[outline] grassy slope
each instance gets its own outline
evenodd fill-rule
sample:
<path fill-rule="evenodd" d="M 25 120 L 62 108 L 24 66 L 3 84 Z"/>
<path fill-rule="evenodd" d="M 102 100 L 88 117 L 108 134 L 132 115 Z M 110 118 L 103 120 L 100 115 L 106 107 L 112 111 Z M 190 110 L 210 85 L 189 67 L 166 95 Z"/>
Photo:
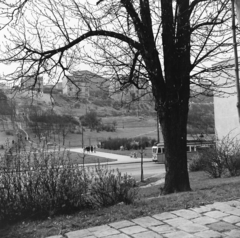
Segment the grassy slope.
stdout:
<path fill-rule="evenodd" d="M 15 238 L 19 237 L 24 238 L 33 238 L 31 237 L 41 238 L 52 235 L 63 234 L 67 232 L 85 228 L 109 223 L 121 220 L 133 219 L 137 217 L 157 214 L 163 212 L 193 207 L 198 207 L 198 206 L 219 201 L 225 201 L 240 198 L 240 190 L 235 188 L 240 187 L 240 177 L 216 179 L 210 179 L 202 172 L 194 172 L 190 174 L 190 178 L 192 190 L 191 192 L 180 193 L 163 196 L 159 196 L 160 190 L 160 185 L 140 189 L 138 199 L 133 205 L 126 205 L 122 204 L 96 210 L 89 210 L 78 212 L 75 214 L 60 216 L 42 221 L 25 221 L 5 228 L 0 231 L 3 237 L 10 238 Z"/>
<path fill-rule="evenodd" d="M 153 138 L 157 138 L 157 134 L 156 129 L 155 127 L 137 127 L 133 128 L 117 128 L 116 132 L 107 132 L 105 131 L 97 133 L 96 131 L 92 131 L 86 130 L 84 133 L 84 145 L 95 144 L 99 141 L 101 141 L 110 137 L 113 138 L 119 137 L 120 138 L 133 138 L 141 136 L 145 136 Z M 72 147 L 76 146 L 81 146 L 82 144 L 82 135 L 80 134 L 69 134 L 66 139 L 66 141 L 65 145 L 68 146 L 70 145 Z"/>
<path fill-rule="evenodd" d="M 53 98 L 51 98 L 49 94 L 44 93 L 41 97 L 37 97 L 31 98 L 31 95 L 27 95 L 25 92 L 21 94 L 22 100 L 19 95 L 15 97 L 19 104 L 24 105 L 31 99 L 33 103 L 38 105 L 44 109 L 48 108 L 48 109 L 52 108 L 52 102 L 55 102 L 53 109 L 57 112 L 67 114 L 71 114 L 78 117 L 86 113 L 86 111 L 93 110 L 105 117 L 102 117 L 102 123 L 111 123 L 116 120 L 117 124 L 117 131 L 112 133 L 108 132 L 91 132 L 87 130 L 84 136 L 84 145 L 95 144 L 97 141 L 111 137 L 127 137 L 146 136 L 157 139 L 157 125 L 156 120 L 153 116 L 149 116 L 149 112 L 151 115 L 155 112 L 151 104 L 145 104 L 145 109 L 147 108 L 148 115 L 146 115 L 146 111 L 139 111 L 139 117 L 137 117 L 136 111 L 132 110 L 129 111 L 125 108 L 117 110 L 107 104 L 103 106 L 94 104 L 94 100 L 96 101 L 97 98 L 85 103 L 57 94 L 52 94 Z M 71 145 L 72 146 L 81 146 L 82 142 L 81 141 L 82 136 L 79 134 L 69 134 L 66 141 L 65 145 L 67 146 Z M 194 103 L 206 103 L 204 102 L 211 103 L 207 98 L 201 98 L 201 101 L 195 99 Z M 80 108 L 75 108 L 74 106 L 76 103 L 80 105 Z M 190 131 L 193 132 L 194 130 L 189 126 Z M 30 135 L 31 139 L 34 137 Z"/>
<path fill-rule="evenodd" d="M 4 146 L 8 140 L 11 145 L 12 141 L 12 140 L 16 140 L 16 136 L 14 135 L 8 135 L 7 136 L 6 131 L 0 131 L 0 145 L 3 145 Z"/>
<path fill-rule="evenodd" d="M 102 117 L 102 123 L 111 123 L 116 120 L 117 124 L 117 132 L 100 132 L 98 133 L 95 131 L 92 132 L 88 130 L 84 133 L 84 145 L 95 144 L 99 141 L 111 137 L 132 137 L 141 136 L 141 135 L 155 138 L 157 137 L 156 126 L 156 119 L 150 117 L 142 116 L 139 118 L 135 116 L 130 116 L 126 109 L 115 110 L 114 108 L 107 106 L 102 107 L 95 105 L 92 103 L 80 103 L 80 108 L 74 108 L 74 104 L 77 102 L 72 99 L 66 98 L 60 95 L 53 94 L 53 98 L 50 97 L 50 95 L 44 93 L 41 97 L 37 97 L 31 98 L 31 95 L 24 93 L 19 94 L 21 95 L 16 95 L 15 98 L 18 103 L 18 108 L 24 106 L 30 100 L 35 105 L 37 105 L 46 110 L 52 108 L 52 103 L 54 98 L 55 105 L 54 105 L 53 109 L 57 112 L 65 114 L 70 114 L 78 117 L 85 114 L 88 110 L 95 110 L 106 117 Z M 82 146 L 82 134 L 69 134 L 66 139 L 65 146 L 74 146 Z M 34 137 L 29 130 L 27 130 L 31 139 L 34 139 Z M 122 116 L 113 116 L 117 114 Z"/>

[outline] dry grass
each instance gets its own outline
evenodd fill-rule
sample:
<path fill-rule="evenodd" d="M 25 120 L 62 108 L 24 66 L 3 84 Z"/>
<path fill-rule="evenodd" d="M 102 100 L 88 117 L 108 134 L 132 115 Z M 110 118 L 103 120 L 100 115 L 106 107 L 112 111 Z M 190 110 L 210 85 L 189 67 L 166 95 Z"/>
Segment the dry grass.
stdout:
<path fill-rule="evenodd" d="M 202 172 L 190 173 L 190 177 L 192 190 L 191 192 L 180 193 L 163 196 L 159 196 L 159 186 L 154 186 L 140 189 L 138 201 L 131 205 L 123 205 L 123 204 L 97 210 L 89 210 L 78 212 L 78 213 L 66 216 L 60 216 L 41 221 L 27 221 L 6 227 L 0 231 L 1 237 L 12 238 L 31 238 L 35 237 L 40 238 L 52 235 L 63 234 L 67 232 L 117 221 L 125 219 L 132 219 L 137 217 L 156 214 L 166 211 L 170 211 L 178 209 L 193 207 L 218 201 L 225 201 L 238 198 L 240 197 L 240 192 L 238 188 L 240 185 L 240 177 L 214 179 L 210 179 L 207 175 Z"/>

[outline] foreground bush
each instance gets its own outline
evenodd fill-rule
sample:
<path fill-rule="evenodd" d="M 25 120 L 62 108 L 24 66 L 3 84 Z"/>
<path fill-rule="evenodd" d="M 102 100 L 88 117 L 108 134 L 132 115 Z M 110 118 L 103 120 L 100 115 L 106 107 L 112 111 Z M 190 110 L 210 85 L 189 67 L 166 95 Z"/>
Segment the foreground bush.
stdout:
<path fill-rule="evenodd" d="M 235 138 L 231 138 L 229 134 L 221 140 L 218 140 L 216 145 L 211 148 L 207 148 L 199 152 L 192 160 L 189 165 L 189 171 L 196 171 L 203 170 L 211 176 L 209 177 L 218 178 L 224 175 L 232 176 L 236 176 L 240 175 L 240 143 Z"/>
<path fill-rule="evenodd" d="M 191 159 L 190 163 L 189 164 L 189 171 L 193 172 L 202 171 L 204 170 L 203 163 L 201 160 L 200 154 L 198 153 L 196 153 Z"/>
<path fill-rule="evenodd" d="M 201 151 L 199 156 L 199 160 L 198 162 L 204 172 L 205 171 L 210 177 L 214 178 L 218 178 L 222 177 L 225 172 L 226 168 L 225 167 L 224 161 L 220 155 L 219 157 L 219 152 L 217 147 L 216 146 L 213 148 L 208 148 Z"/>
<path fill-rule="evenodd" d="M 135 180 L 125 175 L 123 177 L 119 171 L 109 170 L 106 166 L 86 167 L 71 164 L 67 152 L 65 156 L 59 157 L 59 153 L 54 153 L 40 153 L 34 156 L 18 156 L 20 166 L 17 170 L 11 165 L 3 168 L 0 172 L 0 223 L 3 222 L 15 221 L 26 218 L 45 218 L 49 216 L 74 212 L 82 209 L 113 205 L 120 202 L 129 203 L 133 202 L 136 197 L 135 184 Z M 2 160 L 7 159 L 3 157 Z"/>
<path fill-rule="evenodd" d="M 229 175 L 232 176 L 236 176 L 240 175 L 240 141 L 235 138 L 230 137 L 230 134 L 229 134 L 220 141 L 218 145 L 218 155 L 224 162 L 225 167 L 228 172 Z"/>
<path fill-rule="evenodd" d="M 91 190 L 90 197 L 92 206 L 106 206 L 113 205 L 120 202 L 124 202 L 126 204 L 131 204 L 136 197 L 138 190 L 132 188 L 136 186 L 136 180 L 126 174 L 122 176 L 118 169 L 117 171 L 111 170 L 104 170 L 100 167 L 96 167 L 95 172 L 95 178 L 91 186 Z"/>

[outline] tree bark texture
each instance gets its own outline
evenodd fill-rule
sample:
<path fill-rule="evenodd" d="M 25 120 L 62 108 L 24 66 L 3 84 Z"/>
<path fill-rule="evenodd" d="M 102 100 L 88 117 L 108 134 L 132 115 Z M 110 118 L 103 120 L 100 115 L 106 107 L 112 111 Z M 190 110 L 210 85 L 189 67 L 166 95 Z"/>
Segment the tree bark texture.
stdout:
<path fill-rule="evenodd" d="M 183 191 L 189 191 L 191 190 L 189 181 L 187 161 L 186 146 L 187 128 L 188 102 L 187 100 L 182 100 L 182 101 L 167 103 L 166 106 L 160 108 L 159 113 L 160 121 L 163 135 L 164 139 L 165 153 L 165 165 L 166 169 L 165 184 L 163 190 L 164 194 Z"/>
<path fill-rule="evenodd" d="M 173 3 L 169 0 L 161 0 L 162 18 L 162 37 L 164 64 L 164 73 L 161 65 L 153 33 L 151 19 L 148 1 L 141 1 L 141 21 L 135 15 L 135 27 L 141 46 L 140 51 L 146 66 L 150 80 L 152 84 L 152 90 L 155 100 L 156 108 L 162 129 L 165 147 L 166 171 L 165 184 L 163 190 L 164 194 L 191 190 L 189 181 L 187 161 L 186 143 L 187 139 L 187 126 L 188 108 L 190 89 L 190 36 L 189 7 L 189 0 L 178 0 L 176 4 L 175 17 L 173 13 Z M 133 15 L 128 1 L 123 1 L 127 9 L 129 9 L 129 14 Z"/>
<path fill-rule="evenodd" d="M 165 82 L 166 86 L 165 93 L 161 93 L 161 99 L 155 96 L 157 109 L 164 139 L 165 153 L 165 165 L 166 169 L 165 184 L 163 188 L 163 194 L 191 190 L 190 185 L 188 172 L 186 147 L 187 143 L 187 127 L 188 109 L 190 93 L 190 26 L 188 8 L 189 10 L 189 0 L 176 1 L 175 18 L 173 15 L 172 1 L 162 0 L 162 13 L 163 35 L 162 35 L 164 54 L 164 60 Z"/>

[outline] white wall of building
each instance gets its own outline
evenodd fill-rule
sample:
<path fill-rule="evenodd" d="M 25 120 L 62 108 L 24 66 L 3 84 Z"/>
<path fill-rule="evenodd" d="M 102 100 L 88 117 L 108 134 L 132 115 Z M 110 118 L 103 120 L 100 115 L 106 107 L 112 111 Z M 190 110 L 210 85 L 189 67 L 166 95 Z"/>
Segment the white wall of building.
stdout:
<path fill-rule="evenodd" d="M 63 77 L 62 82 L 62 90 L 63 94 L 66 94 L 67 96 L 68 92 L 67 81 L 68 81 L 66 77 Z"/>
<path fill-rule="evenodd" d="M 223 90 L 225 91 L 225 94 L 221 95 L 221 97 L 215 95 L 214 98 L 214 110 L 215 126 L 215 130 L 216 136 L 220 139 L 221 139 L 229 134 L 232 138 L 235 137 L 239 139 L 240 139 L 240 125 L 238 116 L 237 103 L 237 99 L 236 88 L 234 84 L 229 81 L 229 87 L 230 85 L 234 86 L 228 88 L 226 86 Z M 218 76 L 218 83 L 222 83 L 226 82 L 227 79 L 226 74 L 222 73 L 222 74 Z M 232 75 L 234 80 L 235 79 L 235 75 L 234 68 L 231 68 L 228 72 L 228 74 Z M 229 61 L 229 63 L 232 62 L 233 61 Z M 228 95 L 230 94 L 235 94 L 233 95 Z"/>
<path fill-rule="evenodd" d="M 226 97 L 224 98 L 214 97 L 214 109 L 215 127 L 215 131 L 218 138 L 220 139 L 226 136 L 230 133 L 231 136 L 235 136 L 239 134 L 239 140 L 240 138 L 240 125 L 238 117 L 237 106 L 236 108 L 237 102 L 237 96 L 235 95 L 233 96 Z"/>

